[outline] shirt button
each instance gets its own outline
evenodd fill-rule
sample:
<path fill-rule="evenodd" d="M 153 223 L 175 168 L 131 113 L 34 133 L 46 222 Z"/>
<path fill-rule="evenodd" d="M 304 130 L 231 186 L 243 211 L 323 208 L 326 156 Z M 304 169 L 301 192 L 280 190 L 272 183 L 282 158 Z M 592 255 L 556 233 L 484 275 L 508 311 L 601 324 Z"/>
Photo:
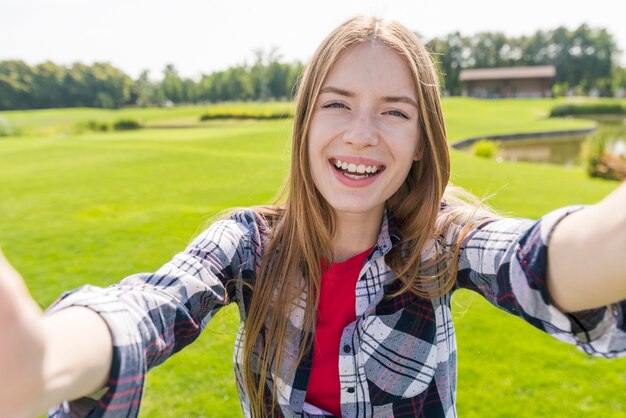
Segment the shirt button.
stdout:
<path fill-rule="evenodd" d="M 349 387 L 348 389 L 347 387 L 347 392 L 349 393 L 353 393 L 355 392 L 355 388 L 353 387 Z"/>
<path fill-rule="evenodd" d="M 351 349 L 350 345 L 347 344 L 343 346 L 343 349 L 344 353 L 350 353 L 351 351 Z"/>

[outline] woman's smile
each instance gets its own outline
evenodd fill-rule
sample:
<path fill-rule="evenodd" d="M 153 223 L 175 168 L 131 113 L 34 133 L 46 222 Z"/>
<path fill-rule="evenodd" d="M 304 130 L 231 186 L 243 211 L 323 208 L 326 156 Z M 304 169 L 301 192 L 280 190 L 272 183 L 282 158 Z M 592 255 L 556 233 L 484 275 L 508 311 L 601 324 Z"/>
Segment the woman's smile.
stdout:
<path fill-rule="evenodd" d="M 343 183 L 352 187 L 363 187 L 368 185 L 375 181 L 377 176 L 381 174 L 385 169 L 385 165 L 374 160 L 360 157 L 335 157 L 329 159 L 329 163 L 334 170 L 337 178 Z"/>

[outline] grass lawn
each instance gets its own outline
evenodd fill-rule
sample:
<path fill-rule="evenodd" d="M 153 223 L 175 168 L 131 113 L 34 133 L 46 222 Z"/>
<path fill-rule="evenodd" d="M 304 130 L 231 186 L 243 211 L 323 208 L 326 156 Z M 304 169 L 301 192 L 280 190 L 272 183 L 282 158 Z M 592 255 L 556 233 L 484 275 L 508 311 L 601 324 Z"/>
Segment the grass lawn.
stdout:
<path fill-rule="evenodd" d="M 207 122 L 194 129 L 144 129 L 140 131 L 74 134 L 72 128 L 82 121 L 92 119 L 112 120 L 142 113 L 148 126 L 197 124 L 197 118 L 207 109 L 195 108 L 110 110 L 83 109 L 0 113 L 30 136 L 0 138 L 0 245 L 18 270 L 22 272 L 35 298 L 45 307 L 65 290 L 87 283 L 106 285 L 134 272 L 155 270 L 186 244 L 212 216 L 225 208 L 271 202 L 281 184 L 288 166 L 289 121 L 240 122 Z M 626 415 L 626 360 L 607 361 L 591 358 L 495 309 L 470 292 L 459 292 L 453 299 L 459 349 L 458 409 L 460 417 L 617 417 Z M 241 417 L 232 370 L 232 346 L 238 324 L 237 310 L 227 306 L 212 322 L 198 341 L 149 374 L 141 417 Z M 518 163 L 499 163 L 452 151 L 453 182 L 481 196 L 494 194 L 492 205 L 512 216 L 538 217 L 550 210 L 570 203 L 593 203 L 616 187 L 617 183 L 588 179 L 581 169 Z M 589 126 L 589 122 L 573 120 L 543 120 L 553 101 L 479 101 L 467 99 L 446 99 L 445 106 L 451 140 L 478 135 L 548 129 L 567 129 Z"/>
<path fill-rule="evenodd" d="M 494 101 L 455 97 L 444 99 L 443 104 L 448 131 L 448 136 L 451 143 L 468 137 L 494 135 L 506 133 L 533 132 L 567 130 L 587 128 L 594 125 L 588 121 L 577 119 L 551 119 L 547 117 L 552 107 L 558 103 L 562 103 L 565 99 L 510 99 Z"/>
<path fill-rule="evenodd" d="M 22 136 L 48 136 L 52 135 L 63 136 L 79 133 L 85 130 L 84 123 L 90 121 L 112 123 L 120 119 L 133 119 L 147 127 L 172 127 L 179 126 L 186 127 L 192 125 L 202 126 L 208 124 L 200 122 L 200 117 L 205 114 L 223 113 L 256 115 L 270 113 L 278 113 L 293 114 L 293 103 L 287 102 L 258 103 L 251 102 L 249 103 L 230 103 L 201 106 L 180 106 L 169 108 L 127 108 L 116 110 L 89 108 L 55 109 L 49 109 L 29 111 L 8 111 L 0 112 L 0 117 L 5 117 Z"/>

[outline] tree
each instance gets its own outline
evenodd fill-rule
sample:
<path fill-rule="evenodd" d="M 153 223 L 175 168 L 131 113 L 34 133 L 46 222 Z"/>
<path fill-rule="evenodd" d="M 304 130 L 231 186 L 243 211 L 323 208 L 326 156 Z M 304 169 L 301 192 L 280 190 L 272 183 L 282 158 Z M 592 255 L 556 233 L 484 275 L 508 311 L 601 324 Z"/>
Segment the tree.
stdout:
<path fill-rule="evenodd" d="M 132 79 L 120 70 L 107 63 L 94 63 L 87 75 L 88 85 L 93 93 L 91 106 L 109 108 L 118 108 L 129 102 L 132 84 Z"/>
<path fill-rule="evenodd" d="M 32 70 L 24 61 L 15 60 L 5 61 L 0 62 L 0 110 L 15 109 L 26 109 L 30 108 L 29 104 L 29 100 L 31 92 L 31 86 L 33 78 Z"/>
<path fill-rule="evenodd" d="M 131 102 L 141 107 L 147 107 L 150 103 L 151 87 L 151 83 L 149 79 L 149 70 L 143 70 L 137 80 L 136 79 L 131 90 Z"/>
<path fill-rule="evenodd" d="M 290 76 L 290 67 L 288 64 L 284 64 L 276 61 L 270 63 L 267 70 L 268 78 L 268 85 L 271 98 L 278 99 L 289 97 L 289 89 L 288 84 Z"/>
<path fill-rule="evenodd" d="M 270 93 L 266 62 L 265 53 L 261 48 L 253 51 L 255 57 L 255 61 L 249 72 L 253 91 L 253 97 L 257 100 L 265 101 L 270 97 Z"/>
<path fill-rule="evenodd" d="M 459 32 L 454 32 L 443 38 L 434 38 L 425 45 L 431 52 L 432 57 L 438 69 L 441 83 L 448 94 L 457 95 L 461 94 L 461 85 L 459 79 L 459 74 L 462 69 L 469 67 L 470 49 L 467 38 L 462 37 Z"/>
<path fill-rule="evenodd" d="M 174 65 L 172 64 L 167 64 L 163 72 L 164 76 L 161 85 L 161 87 L 166 99 L 171 101 L 174 103 L 179 103 L 183 101 L 183 83 Z"/>
<path fill-rule="evenodd" d="M 222 100 L 248 100 L 252 98 L 253 94 L 253 90 L 251 81 L 245 68 L 240 66 L 231 68 L 225 72 L 223 96 Z"/>
<path fill-rule="evenodd" d="M 198 87 L 195 81 L 189 78 L 185 78 L 187 79 L 182 80 L 182 91 L 183 101 L 189 103 L 196 103 L 200 96 Z"/>
<path fill-rule="evenodd" d="M 36 108 L 49 108 L 57 105 L 66 106 L 70 104 L 69 98 L 65 93 L 64 84 L 66 69 L 49 61 L 38 65 L 33 68 L 33 79 L 31 89 L 31 100 Z"/>
<path fill-rule="evenodd" d="M 93 101 L 89 74 L 91 70 L 89 66 L 79 63 L 75 63 L 66 72 L 64 83 L 64 87 L 66 99 L 64 106 L 75 106 L 80 107 L 93 106 Z"/>
<path fill-rule="evenodd" d="M 511 49 L 508 39 L 501 33 L 482 32 L 475 35 L 470 39 L 470 47 L 472 51 L 472 66 L 479 68 L 498 67 L 512 65 L 508 59 L 503 59 L 504 52 Z"/>

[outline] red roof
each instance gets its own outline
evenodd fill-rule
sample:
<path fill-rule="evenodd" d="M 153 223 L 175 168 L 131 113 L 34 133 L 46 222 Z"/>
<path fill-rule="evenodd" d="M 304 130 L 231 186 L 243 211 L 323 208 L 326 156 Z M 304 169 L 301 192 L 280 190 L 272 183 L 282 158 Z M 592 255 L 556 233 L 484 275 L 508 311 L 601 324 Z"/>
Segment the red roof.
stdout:
<path fill-rule="evenodd" d="M 459 77 L 461 81 L 489 80 L 512 79 L 545 78 L 551 78 L 555 76 L 556 72 L 555 67 L 551 65 L 546 65 L 544 66 L 512 67 L 489 68 L 465 69 L 461 71 Z"/>

